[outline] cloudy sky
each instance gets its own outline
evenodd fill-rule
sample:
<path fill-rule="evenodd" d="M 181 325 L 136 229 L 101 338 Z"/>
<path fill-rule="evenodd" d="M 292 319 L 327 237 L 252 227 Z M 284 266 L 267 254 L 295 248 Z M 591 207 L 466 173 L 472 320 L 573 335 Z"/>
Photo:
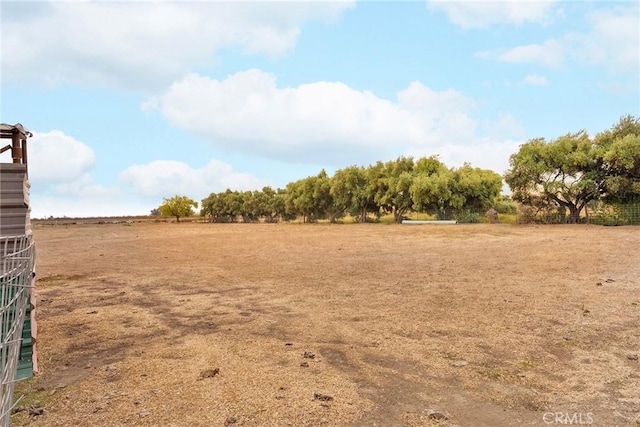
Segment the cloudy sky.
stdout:
<path fill-rule="evenodd" d="M 35 134 L 30 141 L 30 166 L 32 217 L 146 214 L 166 197 L 182 193 L 199 201 L 212 192 L 280 187 L 325 169 L 330 173 L 350 165 L 366 165 L 404 155 L 425 156 L 437 154 L 450 167 L 466 162 L 502 173 L 508 168 L 508 158 L 526 140 L 536 137 L 552 138 L 585 128 L 591 135 L 610 127 L 624 114 L 640 115 L 639 2 L 537 1 L 482 2 L 478 1 L 345 2 L 281 1 L 11 1 L 1 0 L 1 122 L 21 123 Z M 0 161 L 10 161 L 5 152 Z"/>

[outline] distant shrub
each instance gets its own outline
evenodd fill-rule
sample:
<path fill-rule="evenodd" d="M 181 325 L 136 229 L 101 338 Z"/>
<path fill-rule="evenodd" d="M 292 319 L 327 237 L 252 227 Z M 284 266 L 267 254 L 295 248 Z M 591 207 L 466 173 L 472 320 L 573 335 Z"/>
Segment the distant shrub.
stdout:
<path fill-rule="evenodd" d="M 564 207 L 550 206 L 536 208 L 528 205 L 520 205 L 518 208 L 516 223 L 521 224 L 563 224 L 567 222 L 566 210 Z"/>
<path fill-rule="evenodd" d="M 484 217 L 482 214 L 474 212 L 465 212 L 454 216 L 454 219 L 458 221 L 458 223 L 464 223 L 468 224 L 477 223 L 481 223 L 484 221 Z"/>
<path fill-rule="evenodd" d="M 511 197 L 503 195 L 494 202 L 493 207 L 499 214 L 511 214 L 515 215 L 518 210 L 518 204 L 511 199 Z"/>

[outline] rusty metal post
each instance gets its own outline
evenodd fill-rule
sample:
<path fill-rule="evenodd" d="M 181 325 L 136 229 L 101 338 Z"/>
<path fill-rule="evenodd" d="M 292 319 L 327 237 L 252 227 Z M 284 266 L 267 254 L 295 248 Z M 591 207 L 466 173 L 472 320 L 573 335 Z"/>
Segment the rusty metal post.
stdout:
<path fill-rule="evenodd" d="M 12 155 L 13 163 L 22 163 L 22 153 L 21 140 L 20 133 L 18 129 L 14 128 L 12 131 Z"/>

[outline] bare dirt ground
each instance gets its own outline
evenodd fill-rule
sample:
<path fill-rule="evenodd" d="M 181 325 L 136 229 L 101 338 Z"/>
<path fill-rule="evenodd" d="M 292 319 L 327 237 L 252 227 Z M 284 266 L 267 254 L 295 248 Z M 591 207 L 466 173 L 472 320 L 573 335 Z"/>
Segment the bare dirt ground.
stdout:
<path fill-rule="evenodd" d="M 640 227 L 464 225 L 444 226 L 423 225 L 167 224 L 124 224 L 54 226 L 36 225 L 40 375 L 17 385 L 16 396 L 24 395 L 23 405 L 38 400 L 45 414 L 30 419 L 26 410 L 13 415 L 12 425 L 73 426 L 515 426 L 575 424 L 640 427 Z"/>

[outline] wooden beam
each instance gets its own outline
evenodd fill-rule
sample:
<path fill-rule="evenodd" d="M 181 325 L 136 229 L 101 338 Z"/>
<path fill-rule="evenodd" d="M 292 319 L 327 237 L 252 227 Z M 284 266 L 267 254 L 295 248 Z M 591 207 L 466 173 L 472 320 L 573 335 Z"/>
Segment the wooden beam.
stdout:
<path fill-rule="evenodd" d="M 27 138 L 25 137 L 22 141 L 22 150 L 23 164 L 25 164 L 25 171 L 27 179 L 28 179 L 28 166 L 27 162 L 28 158 L 27 153 L 28 155 L 27 144 Z"/>

